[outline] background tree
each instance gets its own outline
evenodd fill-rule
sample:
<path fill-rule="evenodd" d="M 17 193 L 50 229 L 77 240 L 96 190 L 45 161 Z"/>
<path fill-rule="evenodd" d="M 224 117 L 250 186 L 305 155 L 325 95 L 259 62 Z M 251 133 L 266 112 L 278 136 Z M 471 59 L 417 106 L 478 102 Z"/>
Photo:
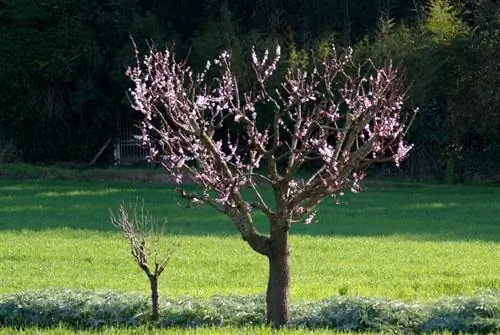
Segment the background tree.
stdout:
<path fill-rule="evenodd" d="M 421 106 L 422 112 L 409 134 L 416 149 L 402 171 L 382 165 L 376 173 L 389 171 L 395 176 L 428 181 L 442 181 L 499 180 L 496 157 L 500 157 L 498 122 L 498 64 L 499 6 L 495 0 L 377 0 L 373 1 L 355 0 L 280 1 L 272 0 L 201 0 L 163 1 L 139 0 L 96 1 L 86 0 L 49 0 L 42 2 L 19 0 L 0 2 L 0 73 L 0 148 L 4 161 L 21 161 L 35 163 L 88 162 L 108 139 L 118 134 L 121 121 L 136 122 L 139 115 L 130 109 L 125 93 L 128 84 L 122 70 L 133 61 L 128 39 L 131 34 L 139 41 L 149 38 L 171 44 L 175 41 L 176 52 L 184 58 L 188 53 L 192 68 L 201 71 L 205 65 L 205 55 L 217 54 L 225 47 L 231 53 L 234 73 L 238 76 L 240 89 L 252 88 L 252 71 L 247 67 L 245 51 L 255 43 L 259 53 L 279 41 L 284 61 L 295 62 L 323 45 L 333 42 L 340 46 L 352 45 L 356 54 L 371 58 L 381 63 L 390 58 L 408 70 L 410 104 Z M 110 148 L 100 157 L 99 164 L 111 164 L 113 159 Z M 272 110 L 267 110 L 259 121 L 263 124 L 273 122 Z M 272 77 L 267 87 L 272 90 L 280 86 Z M 238 129 L 228 122 L 226 131 L 237 133 Z"/>
<path fill-rule="evenodd" d="M 313 65 L 311 71 L 296 66 L 288 68 L 280 79 L 281 87 L 274 91 L 269 90 L 268 84 L 279 63 L 281 49 L 278 45 L 272 60 L 267 49 L 261 59 L 252 51 L 252 65 L 255 75 L 253 88 L 241 92 L 237 79 L 233 74 L 230 54 L 224 52 L 215 60 L 207 62 L 204 72 L 196 73 L 184 62 L 178 62 L 171 50 L 159 51 L 153 45 L 142 59 L 136 47 L 137 65 L 126 72 L 136 86 L 131 90 L 132 106 L 144 116 L 141 123 L 144 144 L 150 148 L 150 159 L 162 165 L 178 185 L 179 194 L 191 202 L 208 204 L 229 217 L 243 238 L 253 250 L 267 257 L 269 262 L 269 277 L 266 296 L 268 322 L 280 327 L 290 319 L 288 297 L 290 278 L 290 257 L 289 232 L 293 224 L 303 221 L 310 223 L 313 219 L 318 206 L 324 199 L 336 196 L 347 188 L 357 192 L 367 167 L 376 163 L 394 161 L 398 165 L 411 149 L 403 140 L 413 115 L 403 113 L 404 88 L 401 74 L 389 63 L 378 69 L 369 61 L 357 66 L 353 61 L 351 49 L 339 54 L 334 47 L 327 51 L 322 62 Z M 269 224 L 268 234 L 260 233 L 254 223 L 255 210 L 266 214 Z M 274 119 L 270 126 L 259 127 L 260 110 L 265 108 L 272 110 Z M 316 161 L 316 168 L 308 177 L 298 173 L 308 161 Z M 240 130 L 237 137 L 223 130 L 230 123 Z M 261 193 L 263 184 L 271 189 L 273 197 L 267 198 Z M 219 69 L 218 74 L 211 80 L 209 74 L 212 65 Z M 194 183 L 201 189 L 193 189 L 184 185 Z M 250 195 L 243 190 L 250 190 Z"/>
<path fill-rule="evenodd" d="M 356 45 L 355 50 L 360 58 L 370 56 L 382 62 L 390 58 L 404 66 L 412 83 L 410 88 L 411 104 L 421 106 L 421 115 L 416 121 L 409 134 L 415 148 L 405 171 L 414 178 L 436 181 L 454 182 L 482 178 L 499 178 L 492 167 L 497 164 L 496 156 L 491 154 L 497 150 L 496 140 L 499 127 L 498 116 L 493 110 L 498 110 L 498 88 L 498 61 L 493 58 L 493 49 L 498 50 L 498 39 L 489 39 L 493 36 L 498 36 L 498 25 L 492 24 L 494 16 L 498 19 L 499 11 L 491 9 L 487 1 L 466 16 L 459 9 L 463 7 L 459 1 L 429 0 L 425 7 L 420 7 L 417 22 L 397 22 L 391 17 L 381 17 L 377 32 Z M 466 22 L 472 20 L 471 15 L 478 22 L 477 26 L 471 26 Z M 486 155 L 491 155 L 491 160 L 484 159 Z"/>
<path fill-rule="evenodd" d="M 163 232 L 161 225 L 145 212 L 142 204 L 139 210 L 136 204 L 127 209 L 123 204 L 119 206 L 117 215 L 111 211 L 110 219 L 113 225 L 120 230 L 129 243 L 131 248 L 131 253 L 140 268 L 147 276 L 150 284 L 152 308 L 151 320 L 157 321 L 159 317 L 159 278 L 168 264 L 172 256 L 175 245 L 168 249 L 162 247 L 161 239 Z"/>

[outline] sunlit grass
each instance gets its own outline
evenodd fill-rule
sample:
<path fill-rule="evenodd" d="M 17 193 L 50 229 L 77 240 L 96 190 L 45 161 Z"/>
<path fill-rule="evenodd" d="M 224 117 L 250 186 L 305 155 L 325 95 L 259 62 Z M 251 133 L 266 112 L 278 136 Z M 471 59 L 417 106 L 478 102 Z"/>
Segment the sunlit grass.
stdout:
<path fill-rule="evenodd" d="M 179 205 L 180 201 L 172 188 L 165 185 L 69 182 L 26 182 L 0 181 L 0 294 L 54 287 L 114 290 L 147 293 L 147 280 L 131 258 L 127 244 L 109 222 L 109 208 L 115 209 L 121 201 L 129 202 L 144 197 L 146 206 L 156 218 L 167 218 L 169 230 L 180 242 L 180 246 L 160 282 L 162 295 L 172 297 L 187 295 L 207 297 L 217 294 L 261 294 L 266 290 L 267 260 L 252 251 L 235 232 L 234 226 L 223 216 L 206 207 L 187 209 Z M 293 300 L 316 300 L 337 294 L 358 295 L 413 300 L 430 300 L 450 295 L 469 294 L 486 289 L 500 289 L 500 229 L 500 189 L 489 187 L 445 187 L 431 186 L 392 188 L 378 186 L 356 195 L 346 194 L 340 206 L 327 203 L 320 210 L 318 224 L 294 226 L 292 233 L 292 286 L 291 295 Z M 260 227 L 266 227 L 262 215 L 258 217 Z M 165 244 L 173 237 L 165 236 Z"/>
<path fill-rule="evenodd" d="M 265 327 L 218 327 L 196 328 L 186 328 L 156 329 L 147 327 L 129 328 L 110 328 L 97 331 L 75 331 L 62 327 L 52 329 L 44 329 L 30 328 L 21 330 L 13 329 L 0 329 L 0 335 L 9 335 L 13 333 L 20 335 L 65 335 L 72 334 L 89 335 L 93 334 L 112 335 L 178 335 L 190 334 L 197 335 L 213 335 L 217 334 L 226 335 L 270 335 L 274 334 L 291 335 L 313 334 L 318 335 L 347 335 L 351 334 L 362 335 L 382 335 L 385 333 L 359 332 L 352 333 L 346 332 L 340 332 L 324 329 L 317 330 L 299 329 L 283 329 L 278 331 Z M 439 333 L 442 334 L 452 334 L 450 333 Z"/>
<path fill-rule="evenodd" d="M 343 237 L 337 238 L 294 236 L 292 240 L 293 247 L 292 268 L 292 298 L 304 300 L 319 299 L 336 294 L 375 296 L 405 299 L 419 299 L 435 298 L 448 295 L 470 294 L 479 289 L 499 289 L 499 266 L 493 260 L 499 255 L 498 247 L 492 243 L 468 242 L 448 242 L 444 243 L 411 241 L 399 238 Z M 2 279 L 2 292 L 12 292 L 50 287 L 62 287 L 147 292 L 147 282 L 128 253 L 128 246 L 118 234 L 86 231 L 57 230 L 36 233 L 28 232 L 4 232 L 1 249 Z M 236 237 L 198 236 L 181 236 L 181 246 L 161 280 L 162 292 L 170 296 L 189 295 L 208 297 L 218 293 L 229 294 L 251 294 L 265 292 L 267 264 L 264 258 L 254 253 Z M 10 277 L 12 273 L 23 274 Z"/>

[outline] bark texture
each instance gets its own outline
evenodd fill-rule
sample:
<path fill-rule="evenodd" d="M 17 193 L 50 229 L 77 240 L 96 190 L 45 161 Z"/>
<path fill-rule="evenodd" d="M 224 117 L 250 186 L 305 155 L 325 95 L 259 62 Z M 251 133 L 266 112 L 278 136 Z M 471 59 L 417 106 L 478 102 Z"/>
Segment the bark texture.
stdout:
<path fill-rule="evenodd" d="M 281 227 L 277 227 L 273 225 L 269 242 L 269 254 L 267 255 L 269 260 L 269 276 L 266 296 L 267 310 L 267 322 L 278 328 L 285 324 L 290 319 L 289 298 L 290 272 L 290 248 L 288 239 L 289 235 L 289 228 Z"/>
<path fill-rule="evenodd" d="M 159 318 L 159 302 L 158 281 L 158 277 L 157 277 L 153 275 L 148 275 L 150 282 L 151 293 L 152 309 L 152 321 L 157 321 Z"/>

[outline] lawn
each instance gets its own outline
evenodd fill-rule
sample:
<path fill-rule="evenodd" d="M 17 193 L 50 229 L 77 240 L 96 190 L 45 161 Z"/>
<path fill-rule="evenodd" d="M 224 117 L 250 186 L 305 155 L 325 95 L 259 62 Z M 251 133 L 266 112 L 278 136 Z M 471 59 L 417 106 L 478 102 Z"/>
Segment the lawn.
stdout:
<path fill-rule="evenodd" d="M 161 283 L 163 295 L 171 296 L 188 295 L 207 297 L 218 293 L 251 294 L 265 292 L 267 262 L 243 243 L 228 220 L 208 207 L 184 208 L 172 188 L 165 185 L 88 182 L 24 181 L 0 181 L 0 267 L 0 293 L 6 293 L 55 287 L 146 292 L 147 283 L 129 255 L 127 244 L 109 223 L 109 208 L 115 209 L 121 201 L 129 202 L 143 197 L 146 209 L 159 219 L 166 218 L 169 231 L 176 234 L 165 237 L 165 243 L 174 238 L 180 240 L 180 246 Z M 500 189 L 492 187 L 392 186 L 373 185 L 360 194 L 346 194 L 340 206 L 328 202 L 318 211 L 319 222 L 311 225 L 297 224 L 292 231 L 293 261 L 292 299 L 309 300 L 319 299 L 338 294 L 373 296 L 404 299 L 433 299 L 449 295 L 470 294 L 478 290 L 500 288 L 500 245 Z M 263 216 L 258 216 L 259 225 L 264 226 Z"/>
<path fill-rule="evenodd" d="M 2 181 L 0 187 L 0 293 L 11 293 L 49 288 L 67 288 L 148 293 L 148 282 L 130 256 L 126 242 L 109 222 L 109 208 L 115 209 L 121 203 L 144 199 L 146 208 L 154 217 L 167 220 L 168 233 L 164 238 L 166 244 L 175 239 L 181 243 L 160 282 L 162 296 L 172 298 L 188 295 L 205 299 L 216 294 L 261 294 L 265 291 L 267 262 L 245 245 L 226 218 L 207 207 L 185 208 L 172 187 L 163 184 L 67 181 Z M 313 301 L 336 295 L 379 297 L 409 301 L 429 301 L 448 296 L 471 295 L 483 290 L 500 290 L 500 207 L 500 188 L 471 186 L 438 186 L 371 183 L 363 193 L 343 195 L 341 206 L 328 202 L 321 207 L 318 216 L 319 222 L 310 225 L 298 224 L 292 228 L 292 301 Z M 265 227 L 264 217 L 257 215 L 258 226 Z"/>

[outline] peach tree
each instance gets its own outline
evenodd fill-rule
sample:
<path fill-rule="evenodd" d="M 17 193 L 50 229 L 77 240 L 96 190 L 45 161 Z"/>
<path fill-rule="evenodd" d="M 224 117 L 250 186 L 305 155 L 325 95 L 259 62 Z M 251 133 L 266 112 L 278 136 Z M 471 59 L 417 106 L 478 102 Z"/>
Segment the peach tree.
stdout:
<path fill-rule="evenodd" d="M 148 159 L 160 164 L 171 175 L 180 195 L 191 203 L 206 204 L 229 217 L 245 242 L 256 252 L 268 258 L 269 272 L 266 297 L 268 322 L 278 327 L 289 321 L 290 252 L 289 233 L 294 223 L 311 223 L 322 200 L 333 198 L 345 190 L 358 191 L 367 168 L 375 163 L 394 162 L 397 166 L 406 157 L 412 146 L 404 141 L 415 111 L 406 112 L 403 106 L 406 92 L 402 74 L 390 63 L 378 68 L 369 60 L 361 64 L 354 63 L 351 48 L 339 53 L 333 45 L 321 61 L 314 62 L 309 68 L 291 66 L 283 71 L 277 71 L 281 50 L 278 44 L 273 56 L 266 50 L 261 59 L 253 49 L 250 60 L 256 77 L 252 89 L 241 90 L 233 71 L 230 54 L 226 52 L 206 63 L 204 71 L 196 72 L 184 61 L 178 61 L 170 48 L 160 51 L 152 45 L 143 57 L 134 44 L 137 64 L 126 71 L 135 86 L 130 91 L 132 107 L 141 113 L 142 142 L 149 150 Z M 257 229 L 254 221 L 257 210 L 267 217 L 269 230 L 264 233 Z M 272 110 L 272 122 L 257 122 Z M 305 165 L 314 166 L 309 174 L 298 173 Z M 279 84 L 271 88 L 270 79 L 278 73 Z M 266 186 L 272 190 L 272 197 L 265 197 L 261 192 Z M 239 129 L 236 137 L 227 129 Z M 194 184 L 199 188 L 185 187 Z"/>

